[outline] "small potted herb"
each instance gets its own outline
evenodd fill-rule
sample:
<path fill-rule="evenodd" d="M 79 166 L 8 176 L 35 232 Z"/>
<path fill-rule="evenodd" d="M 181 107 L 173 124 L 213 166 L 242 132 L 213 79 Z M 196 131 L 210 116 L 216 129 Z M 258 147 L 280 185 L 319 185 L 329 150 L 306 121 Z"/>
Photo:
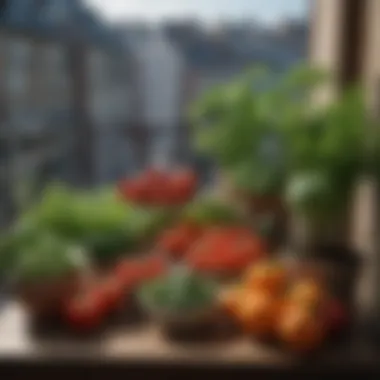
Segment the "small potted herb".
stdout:
<path fill-rule="evenodd" d="M 45 233 L 40 233 L 37 237 L 26 246 L 20 248 L 14 270 L 15 289 L 15 293 L 22 303 L 31 314 L 36 317 L 47 317 L 55 315 L 59 310 L 63 301 L 75 293 L 80 285 L 81 273 L 85 264 L 85 257 L 82 251 L 77 247 L 51 234 Z"/>
<path fill-rule="evenodd" d="M 214 89 L 199 100 L 193 111 L 193 122 L 195 126 L 195 138 L 196 148 L 202 153 L 212 158 L 220 169 L 222 181 L 219 185 L 227 189 L 229 198 L 241 205 L 242 209 L 250 211 L 260 225 L 265 220 L 272 219 L 272 232 L 267 236 L 275 245 L 285 239 L 287 215 L 283 194 L 287 176 L 286 146 L 287 142 L 287 128 L 300 118 L 304 111 L 307 92 L 321 80 L 320 72 L 307 68 L 298 68 L 273 83 L 273 73 L 264 73 L 260 70 L 241 77 L 230 84 Z"/>
<path fill-rule="evenodd" d="M 289 207 L 295 216 L 301 218 L 306 236 L 306 245 L 311 246 L 318 244 L 334 244 L 345 245 L 349 244 L 351 213 L 351 209 L 355 187 L 361 175 L 367 170 L 366 147 L 366 126 L 368 122 L 363 101 L 360 93 L 354 89 L 345 93 L 338 99 L 311 114 L 306 125 L 295 125 L 289 129 L 288 150 L 289 177 L 287 182 L 286 199 Z"/>
<path fill-rule="evenodd" d="M 196 273 L 185 267 L 179 266 L 172 269 L 169 273 L 146 284 L 141 288 L 138 294 L 138 298 L 142 306 L 153 319 L 157 321 L 163 330 L 171 335 L 174 335 L 198 332 L 205 327 L 211 327 L 215 321 L 217 289 L 216 284 L 209 279 Z"/>
<path fill-rule="evenodd" d="M 302 259 L 312 262 L 314 267 L 318 267 L 330 273 L 329 277 L 334 283 L 338 294 L 343 294 L 345 299 L 350 299 L 356 280 L 360 261 L 357 253 L 352 251 L 351 230 L 353 197 L 355 188 L 361 176 L 369 169 L 366 151 L 366 128 L 368 122 L 362 96 L 355 88 L 341 95 L 339 99 L 310 114 L 307 125 L 295 125 L 289 129 L 289 177 L 286 194 L 286 200 L 295 220 L 296 233 L 293 237 L 296 248 L 300 248 Z"/>

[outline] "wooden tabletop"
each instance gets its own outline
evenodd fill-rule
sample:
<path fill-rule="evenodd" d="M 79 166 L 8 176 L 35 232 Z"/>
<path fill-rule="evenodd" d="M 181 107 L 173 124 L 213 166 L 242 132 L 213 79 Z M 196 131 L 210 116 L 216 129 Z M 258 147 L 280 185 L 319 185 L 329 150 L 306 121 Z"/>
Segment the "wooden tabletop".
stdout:
<path fill-rule="evenodd" d="M 193 365 L 197 364 L 218 365 L 244 365 L 264 367 L 274 367 L 283 369 L 297 367 L 301 362 L 279 350 L 247 339 L 237 338 L 217 343 L 177 344 L 169 341 L 164 338 L 157 327 L 151 324 L 111 329 L 95 340 L 87 341 L 53 337 L 36 338 L 30 332 L 26 315 L 18 304 L 10 301 L 3 309 L 0 315 L 0 358 L 7 360 L 15 359 L 26 362 L 36 362 L 60 359 L 94 361 L 105 361 L 117 363 L 141 362 L 173 364 L 177 363 Z M 339 368 L 354 365 L 358 367 L 366 367 L 378 362 L 380 355 L 376 355 L 370 350 L 356 341 L 323 353 L 311 363 L 318 367 L 322 364 Z"/>

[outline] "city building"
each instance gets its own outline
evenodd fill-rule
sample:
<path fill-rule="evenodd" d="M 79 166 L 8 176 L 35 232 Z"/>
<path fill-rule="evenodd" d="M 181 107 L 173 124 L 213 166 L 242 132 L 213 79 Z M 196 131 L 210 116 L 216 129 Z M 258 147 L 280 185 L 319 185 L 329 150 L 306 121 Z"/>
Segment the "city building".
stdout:
<path fill-rule="evenodd" d="M 0 87 L 1 99 L 0 136 L 4 152 L 1 158 L 2 176 L 2 199 L 6 209 L 4 214 L 12 213 L 16 207 L 18 193 L 27 186 L 36 185 L 41 188 L 54 178 L 63 179 L 69 178 L 73 145 L 73 135 L 69 132 L 72 126 L 72 90 L 70 78 L 69 51 L 66 45 L 62 43 L 58 36 L 54 37 L 54 22 L 56 15 L 60 15 L 56 7 L 58 3 L 53 1 L 43 3 L 30 0 L 3 1 L 0 10 Z"/>
<path fill-rule="evenodd" d="M 141 145 L 145 145 L 145 163 L 161 166 L 170 166 L 172 162 L 176 161 L 175 150 L 177 143 L 177 131 L 182 115 L 181 111 L 183 91 L 183 65 L 182 58 L 179 53 L 172 45 L 160 28 L 132 24 L 128 26 L 122 26 L 119 31 L 123 33 L 126 47 L 134 58 L 134 96 L 136 105 L 133 118 L 141 133 L 143 133 Z"/>
<path fill-rule="evenodd" d="M 125 174 L 128 163 L 128 144 L 124 134 L 129 124 L 129 83 L 128 58 L 118 38 L 109 27 L 100 22 L 79 0 L 9 0 L 0 2 L 0 132 L 1 148 L 0 165 L 0 198 L 3 202 L 5 219 L 16 210 L 18 190 L 31 183 L 41 189 L 53 180 L 60 180 L 81 186 L 85 186 L 112 181 Z"/>

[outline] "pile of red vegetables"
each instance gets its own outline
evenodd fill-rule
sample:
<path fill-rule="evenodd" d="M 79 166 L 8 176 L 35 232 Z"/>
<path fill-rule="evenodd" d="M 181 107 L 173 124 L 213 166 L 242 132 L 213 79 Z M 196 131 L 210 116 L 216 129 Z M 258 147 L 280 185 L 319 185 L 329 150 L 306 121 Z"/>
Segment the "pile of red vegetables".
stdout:
<path fill-rule="evenodd" d="M 196 192 L 198 180 L 195 172 L 190 169 L 181 169 L 169 172 L 155 169 L 149 169 L 135 177 L 126 179 L 121 181 L 118 186 L 119 191 L 123 199 L 145 205 L 174 205 L 183 204 L 192 199 Z"/>
<path fill-rule="evenodd" d="M 181 260 L 191 267 L 203 273 L 232 275 L 241 273 L 247 266 L 265 257 L 266 253 L 265 246 L 262 240 L 249 229 L 245 227 L 225 226 L 218 226 L 203 227 L 182 223 L 163 232 L 159 238 L 156 245 L 157 249 L 164 254 L 175 260 Z"/>
<path fill-rule="evenodd" d="M 62 302 L 62 306 L 60 312 L 66 325 L 75 332 L 80 333 L 90 333 L 102 326 L 114 314 L 119 312 L 132 301 L 132 296 L 133 292 L 140 284 L 145 282 L 165 273 L 167 267 L 163 258 L 154 256 L 137 259 L 125 259 L 116 264 L 106 275 L 93 278 L 84 284 L 74 293 Z"/>

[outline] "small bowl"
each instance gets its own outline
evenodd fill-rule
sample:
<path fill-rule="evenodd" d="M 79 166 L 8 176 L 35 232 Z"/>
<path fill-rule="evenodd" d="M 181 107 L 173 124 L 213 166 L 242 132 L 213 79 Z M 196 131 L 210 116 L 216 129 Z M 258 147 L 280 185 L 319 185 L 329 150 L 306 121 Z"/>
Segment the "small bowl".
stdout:
<path fill-rule="evenodd" d="M 147 316 L 150 319 L 157 323 L 163 332 L 171 336 L 183 336 L 192 335 L 198 331 L 209 330 L 213 325 L 218 315 L 218 310 L 216 296 L 215 297 L 215 301 L 204 307 L 180 311 L 169 310 L 153 304 L 153 302 L 145 297 L 143 293 L 138 294 L 138 301 L 142 310 Z"/>
<path fill-rule="evenodd" d="M 214 327 L 217 320 L 218 315 L 216 307 L 211 306 L 206 308 L 189 311 L 177 312 L 171 312 L 163 310 L 154 309 L 146 310 L 148 313 L 150 318 L 157 323 L 161 331 L 168 337 L 176 339 L 184 339 L 199 340 L 213 336 L 215 331 Z"/>

